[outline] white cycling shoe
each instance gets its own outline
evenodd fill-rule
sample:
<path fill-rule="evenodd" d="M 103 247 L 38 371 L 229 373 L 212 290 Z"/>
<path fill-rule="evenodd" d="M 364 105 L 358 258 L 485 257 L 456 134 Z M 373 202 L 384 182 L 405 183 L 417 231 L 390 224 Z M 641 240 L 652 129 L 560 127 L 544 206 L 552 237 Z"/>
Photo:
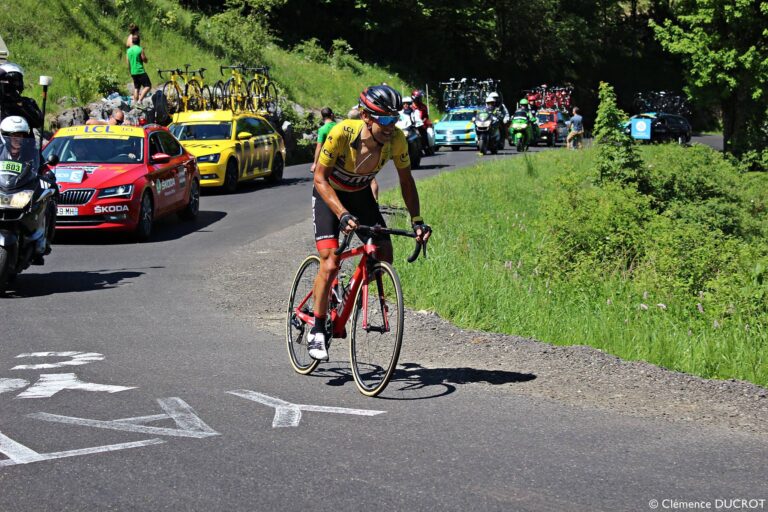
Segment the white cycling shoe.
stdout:
<path fill-rule="evenodd" d="M 308 335 L 308 353 L 311 358 L 320 361 L 327 361 L 329 357 L 326 347 L 326 336 L 324 332 L 320 331 L 315 332 L 314 327 Z"/>

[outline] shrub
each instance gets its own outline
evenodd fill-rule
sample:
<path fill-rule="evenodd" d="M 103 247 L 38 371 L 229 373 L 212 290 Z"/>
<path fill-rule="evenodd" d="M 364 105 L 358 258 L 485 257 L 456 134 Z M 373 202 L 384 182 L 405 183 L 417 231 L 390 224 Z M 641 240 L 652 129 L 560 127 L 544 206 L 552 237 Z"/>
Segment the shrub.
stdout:
<path fill-rule="evenodd" d="M 222 55 L 227 57 L 236 62 L 241 62 L 247 65 L 259 65 L 263 60 L 262 48 L 271 42 L 271 37 L 267 29 L 263 27 L 255 15 L 242 16 L 236 10 L 227 10 L 208 19 L 208 21 L 200 26 L 201 35 Z"/>
<path fill-rule="evenodd" d="M 298 44 L 293 48 L 293 52 L 302 56 L 306 60 L 317 63 L 327 63 L 328 59 L 328 54 L 322 47 L 317 38 L 312 38 Z"/>
<path fill-rule="evenodd" d="M 597 167 L 599 180 L 612 180 L 627 183 L 642 180 L 643 170 L 642 163 L 639 157 L 630 137 L 623 132 L 622 125 L 627 116 L 617 105 L 614 88 L 605 82 L 601 82 L 599 88 L 599 105 L 596 118 L 594 131 L 598 149 L 598 160 Z"/>

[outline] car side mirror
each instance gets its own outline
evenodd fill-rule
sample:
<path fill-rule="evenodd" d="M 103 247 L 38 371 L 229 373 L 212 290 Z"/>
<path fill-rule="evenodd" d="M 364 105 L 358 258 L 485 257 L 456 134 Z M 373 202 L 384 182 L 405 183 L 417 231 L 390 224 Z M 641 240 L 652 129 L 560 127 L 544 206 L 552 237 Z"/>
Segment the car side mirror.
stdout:
<path fill-rule="evenodd" d="M 237 139 L 240 140 L 244 140 L 252 138 L 254 136 L 249 132 L 239 132 L 237 135 Z"/>
<path fill-rule="evenodd" d="M 48 159 L 45 164 L 50 167 L 53 166 L 57 165 L 60 161 L 60 157 L 56 154 L 52 154 Z"/>
<path fill-rule="evenodd" d="M 169 162 L 171 158 L 170 155 L 163 153 L 157 153 L 153 155 L 152 154 L 151 161 L 153 163 L 160 163 L 160 164 Z"/>

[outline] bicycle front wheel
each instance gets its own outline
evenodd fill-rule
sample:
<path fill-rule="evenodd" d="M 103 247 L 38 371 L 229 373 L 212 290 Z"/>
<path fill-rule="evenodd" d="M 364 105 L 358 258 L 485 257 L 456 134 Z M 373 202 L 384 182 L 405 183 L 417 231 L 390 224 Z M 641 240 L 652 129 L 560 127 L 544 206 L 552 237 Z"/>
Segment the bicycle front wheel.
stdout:
<path fill-rule="evenodd" d="M 278 94 L 276 86 L 273 82 L 268 82 L 266 86 L 264 87 L 262 105 L 260 108 L 265 111 L 270 115 L 275 115 L 277 111 L 278 103 Z"/>
<path fill-rule="evenodd" d="M 204 100 L 201 87 L 199 83 L 195 81 L 190 81 L 185 87 L 185 96 L 187 99 L 187 105 L 189 110 L 196 111 L 203 110 L 203 106 Z"/>
<path fill-rule="evenodd" d="M 390 381 L 397 364 L 402 343 L 404 307 L 402 291 L 398 275 L 390 263 L 384 262 L 375 262 L 368 282 L 359 288 L 355 301 L 350 344 L 350 357 L 353 376 L 359 391 L 366 396 L 373 397 L 382 392 Z"/>
<path fill-rule="evenodd" d="M 295 371 L 304 375 L 310 374 L 319 365 L 319 361 L 313 359 L 309 356 L 307 339 L 311 326 L 298 317 L 296 311 L 299 306 L 302 313 L 312 314 L 314 303 L 312 296 L 314 281 L 320 267 L 320 258 L 315 255 L 310 255 L 302 262 L 294 279 L 288 303 L 286 339 L 290 362 Z"/>
<path fill-rule="evenodd" d="M 168 81 L 163 85 L 162 92 L 163 96 L 165 99 L 167 114 L 172 115 L 179 111 L 180 103 L 180 96 L 179 91 L 174 81 Z"/>

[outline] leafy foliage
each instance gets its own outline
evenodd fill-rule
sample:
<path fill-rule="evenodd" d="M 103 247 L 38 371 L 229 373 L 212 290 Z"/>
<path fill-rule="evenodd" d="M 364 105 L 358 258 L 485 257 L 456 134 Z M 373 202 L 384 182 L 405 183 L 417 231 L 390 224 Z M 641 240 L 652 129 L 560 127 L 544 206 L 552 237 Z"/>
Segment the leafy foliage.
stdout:
<path fill-rule="evenodd" d="M 725 144 L 727 150 L 738 156 L 746 156 L 743 165 L 747 170 L 768 170 L 768 157 L 765 150 L 768 140 L 768 47 L 765 43 L 768 32 L 768 1 L 711 0 L 694 0 L 675 4 L 675 19 L 667 19 L 662 23 L 651 22 L 655 35 L 665 49 L 673 54 L 681 56 L 685 67 L 688 92 L 699 102 L 718 105 L 722 112 Z"/>
<path fill-rule="evenodd" d="M 595 122 L 595 138 L 598 145 L 598 175 L 600 180 L 612 180 L 624 183 L 633 182 L 642 179 L 642 165 L 630 137 L 624 133 L 622 125 L 628 116 L 618 108 L 613 87 L 605 82 L 601 82 L 599 88 L 599 97 L 600 101 Z"/>

